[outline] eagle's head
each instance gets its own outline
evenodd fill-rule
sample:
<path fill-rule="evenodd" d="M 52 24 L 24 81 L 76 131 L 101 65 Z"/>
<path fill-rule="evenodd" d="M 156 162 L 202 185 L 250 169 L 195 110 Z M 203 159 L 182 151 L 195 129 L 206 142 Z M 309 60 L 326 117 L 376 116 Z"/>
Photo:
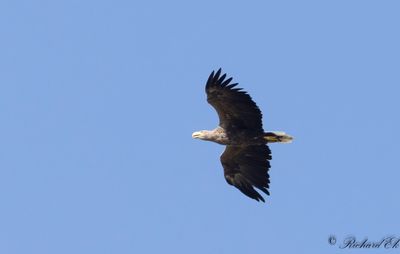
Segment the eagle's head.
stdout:
<path fill-rule="evenodd" d="M 209 131 L 205 130 L 203 130 L 194 132 L 193 131 L 192 138 L 197 139 L 208 140 L 209 138 Z"/>

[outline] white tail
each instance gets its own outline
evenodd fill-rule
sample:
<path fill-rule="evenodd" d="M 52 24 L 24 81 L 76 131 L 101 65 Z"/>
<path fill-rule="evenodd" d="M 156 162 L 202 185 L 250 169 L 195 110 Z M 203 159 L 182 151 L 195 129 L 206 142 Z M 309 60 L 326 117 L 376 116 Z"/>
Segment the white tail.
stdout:
<path fill-rule="evenodd" d="M 284 132 L 278 131 L 270 131 L 272 132 L 267 132 L 264 134 L 264 138 L 268 143 L 272 143 L 276 142 L 281 143 L 290 143 L 293 141 L 293 137 L 289 135 Z"/>

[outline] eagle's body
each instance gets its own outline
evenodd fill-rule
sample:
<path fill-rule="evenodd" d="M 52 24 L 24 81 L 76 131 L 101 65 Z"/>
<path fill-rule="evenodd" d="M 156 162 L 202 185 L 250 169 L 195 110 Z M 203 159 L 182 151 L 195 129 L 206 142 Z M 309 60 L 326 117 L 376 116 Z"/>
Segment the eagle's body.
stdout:
<path fill-rule="evenodd" d="M 195 132 L 193 136 L 194 138 L 198 138 L 201 134 L 201 139 L 214 142 L 223 145 L 232 145 L 236 146 L 251 145 L 261 145 L 267 143 L 266 137 L 267 133 L 260 135 L 253 135 L 253 133 L 244 131 L 235 133 L 235 135 L 228 135 L 224 128 L 218 127 L 210 131 L 206 130 Z"/>
<path fill-rule="evenodd" d="M 240 88 L 235 88 L 238 83 L 230 84 L 233 78 L 225 79 L 227 74 L 221 75 L 221 68 L 216 73 L 212 72 L 208 79 L 206 86 L 207 101 L 215 108 L 218 114 L 220 122 L 218 127 L 210 131 L 205 130 L 193 133 L 192 137 L 214 142 L 227 146 L 220 159 L 224 169 L 224 175 L 227 182 L 237 188 L 243 193 L 253 199 L 264 202 L 264 198 L 253 188 L 255 187 L 269 195 L 269 176 L 268 172 L 270 165 L 271 153 L 267 143 L 276 142 L 290 142 L 293 138 L 282 132 L 269 132 L 265 133 L 262 126 L 262 114 L 258 107 L 248 94 Z"/>

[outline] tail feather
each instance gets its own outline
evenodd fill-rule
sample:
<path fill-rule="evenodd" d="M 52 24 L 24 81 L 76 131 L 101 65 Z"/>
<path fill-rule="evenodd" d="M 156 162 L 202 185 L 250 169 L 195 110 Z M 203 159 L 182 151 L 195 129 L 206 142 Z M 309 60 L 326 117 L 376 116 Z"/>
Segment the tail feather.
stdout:
<path fill-rule="evenodd" d="M 276 143 L 274 142 L 283 143 L 291 143 L 293 139 L 293 137 L 289 135 L 284 132 L 278 131 L 274 131 L 270 132 L 266 132 L 264 135 L 264 139 L 269 143 Z"/>

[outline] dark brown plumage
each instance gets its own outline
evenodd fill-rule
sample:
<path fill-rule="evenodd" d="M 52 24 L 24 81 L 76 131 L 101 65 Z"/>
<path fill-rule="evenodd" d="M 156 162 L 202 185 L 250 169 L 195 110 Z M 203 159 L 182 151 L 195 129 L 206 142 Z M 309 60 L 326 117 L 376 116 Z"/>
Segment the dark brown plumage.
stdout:
<path fill-rule="evenodd" d="M 230 84 L 233 78 L 226 79 L 226 73 L 220 77 L 221 73 L 221 68 L 216 73 L 212 72 L 209 77 L 206 86 L 207 101 L 214 107 L 218 114 L 220 122 L 219 126 L 225 129 L 228 133 L 232 132 L 232 134 L 238 131 L 242 132 L 245 131 L 247 135 L 262 135 L 264 131 L 262 125 L 262 113 L 256 104 L 248 94 L 240 88 L 234 88 L 239 84 L 237 83 Z"/>
<path fill-rule="evenodd" d="M 264 133 L 262 122 L 262 113 L 256 104 L 248 94 L 240 88 L 236 88 L 237 83 L 231 83 L 232 78 L 226 79 L 226 74 L 221 75 L 221 68 L 216 73 L 213 71 L 208 78 L 205 89 L 207 96 L 207 100 L 215 109 L 219 117 L 219 127 L 211 131 L 202 131 L 193 133 L 192 137 L 215 142 L 227 146 L 221 157 L 221 162 L 224 169 L 224 175 L 227 182 L 239 189 L 242 193 L 251 198 L 256 200 L 265 202 L 264 198 L 257 192 L 256 188 L 269 195 L 269 167 L 270 169 L 271 152 L 267 144 L 271 142 L 290 142 L 292 138 L 282 132 L 270 132 Z"/>

